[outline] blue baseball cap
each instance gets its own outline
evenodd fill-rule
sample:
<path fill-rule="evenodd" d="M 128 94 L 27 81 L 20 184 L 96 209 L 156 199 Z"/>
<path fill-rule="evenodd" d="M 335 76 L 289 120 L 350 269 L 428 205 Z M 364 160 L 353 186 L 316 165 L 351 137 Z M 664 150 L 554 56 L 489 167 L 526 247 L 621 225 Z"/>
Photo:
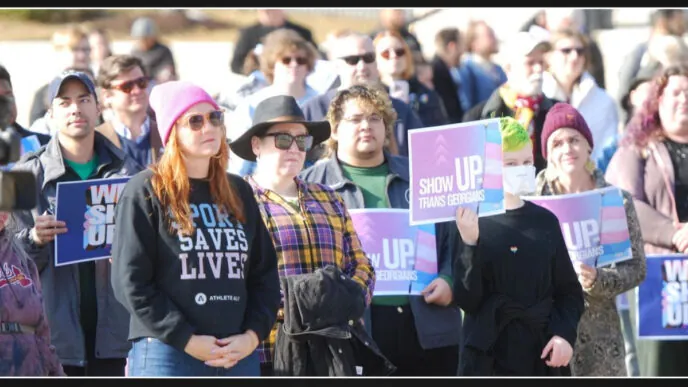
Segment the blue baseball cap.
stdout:
<path fill-rule="evenodd" d="M 97 103 L 97 95 L 95 86 L 89 77 L 86 73 L 79 71 L 69 70 L 62 73 L 50 83 L 49 88 L 49 101 L 53 101 L 58 95 L 63 84 L 67 81 L 72 79 L 76 79 L 83 83 L 86 88 L 94 97 Z"/>

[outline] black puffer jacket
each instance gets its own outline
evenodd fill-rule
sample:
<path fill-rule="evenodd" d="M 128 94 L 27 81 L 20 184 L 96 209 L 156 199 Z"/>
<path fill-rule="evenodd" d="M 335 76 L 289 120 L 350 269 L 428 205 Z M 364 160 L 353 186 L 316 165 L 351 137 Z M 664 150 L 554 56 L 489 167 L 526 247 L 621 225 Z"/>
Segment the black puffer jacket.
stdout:
<path fill-rule="evenodd" d="M 365 300 L 363 291 L 360 285 L 344 274 L 335 266 L 329 265 L 312 273 L 282 277 L 281 282 L 285 301 L 284 322 L 278 331 L 274 351 L 274 375 L 279 376 L 372 376 L 388 375 L 396 369 L 381 352 L 375 343 L 365 330 L 361 321 L 365 308 Z"/>

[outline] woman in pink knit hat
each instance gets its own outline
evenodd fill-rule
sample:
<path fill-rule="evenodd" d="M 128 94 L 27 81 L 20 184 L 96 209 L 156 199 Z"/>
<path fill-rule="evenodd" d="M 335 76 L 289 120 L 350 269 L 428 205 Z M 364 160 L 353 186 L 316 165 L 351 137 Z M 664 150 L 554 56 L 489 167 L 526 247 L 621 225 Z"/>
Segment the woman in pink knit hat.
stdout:
<path fill-rule="evenodd" d="M 280 299 L 276 254 L 271 238 L 264 225 L 250 186 L 241 177 L 226 174 L 229 151 L 225 138 L 223 114 L 215 102 L 203 89 L 188 82 L 172 81 L 157 86 L 151 91 L 150 104 L 155 112 L 164 151 L 158 162 L 130 179 L 119 199 L 115 216 L 118 226 L 112 248 L 112 284 L 117 298 L 131 314 L 129 339 L 134 343 L 128 357 L 128 376 L 258 376 L 260 372 L 258 355 L 255 350 L 259 342 L 266 338 L 275 322 Z"/>
<path fill-rule="evenodd" d="M 633 258 L 611 266 L 593 267 L 579 261 L 573 262 L 584 292 L 586 309 L 578 325 L 578 334 L 571 363 L 572 376 L 627 376 L 625 357 L 625 347 L 615 297 L 636 287 L 644 280 L 646 273 L 646 264 L 641 233 L 632 196 L 623 190 L 624 205 L 632 248 Z M 540 145 L 542 154 L 547 160 L 547 167 L 538 174 L 536 184 L 538 195 L 554 195 L 578 193 L 610 186 L 592 159 L 593 149 L 593 136 L 586 121 L 577 109 L 567 103 L 557 103 L 549 111 L 544 122 Z"/>

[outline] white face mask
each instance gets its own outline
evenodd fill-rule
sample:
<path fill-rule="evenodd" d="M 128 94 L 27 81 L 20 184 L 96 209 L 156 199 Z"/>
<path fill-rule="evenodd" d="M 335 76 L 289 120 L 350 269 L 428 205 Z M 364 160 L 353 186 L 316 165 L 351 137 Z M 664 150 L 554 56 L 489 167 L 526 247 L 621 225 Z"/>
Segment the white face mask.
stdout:
<path fill-rule="evenodd" d="M 534 166 L 530 165 L 523 165 L 521 166 L 511 166 L 503 168 L 503 185 L 504 191 L 516 196 L 524 196 L 534 194 L 536 190 L 535 173 L 536 170 Z"/>

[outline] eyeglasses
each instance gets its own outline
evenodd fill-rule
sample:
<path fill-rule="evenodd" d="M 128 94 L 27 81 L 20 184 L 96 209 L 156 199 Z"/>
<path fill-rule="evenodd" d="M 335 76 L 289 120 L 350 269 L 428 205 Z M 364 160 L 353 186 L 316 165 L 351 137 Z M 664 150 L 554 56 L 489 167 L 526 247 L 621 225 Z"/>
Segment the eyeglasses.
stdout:
<path fill-rule="evenodd" d="M 71 50 L 73 52 L 82 52 L 88 54 L 91 52 L 91 48 L 89 47 L 80 47 L 76 46 L 78 47 L 72 47 Z"/>
<path fill-rule="evenodd" d="M 562 48 L 557 51 L 559 51 L 563 53 L 564 55 L 568 55 L 572 52 L 574 51 L 579 55 L 577 56 L 582 56 L 584 52 L 584 48 L 582 47 L 574 47 L 576 48 L 570 47 L 566 47 L 568 48 Z"/>
<path fill-rule="evenodd" d="M 124 82 L 118 85 L 111 85 L 111 88 L 119 90 L 127 94 L 131 93 L 135 85 L 141 90 L 146 90 L 149 84 L 149 79 L 145 77 L 141 77 L 136 79 Z"/>
<path fill-rule="evenodd" d="M 403 48 L 399 48 L 393 49 L 390 48 L 383 51 L 380 54 L 383 58 L 387 60 L 391 58 L 391 53 L 394 52 L 395 56 L 395 57 L 399 58 L 404 56 L 406 52 Z"/>
<path fill-rule="evenodd" d="M 344 121 L 350 122 L 356 125 L 357 125 L 361 124 L 364 120 L 369 124 L 378 124 L 382 122 L 383 122 L 383 118 L 379 115 L 375 114 L 373 114 L 367 117 L 366 117 L 362 115 L 359 115 L 351 117 L 345 117 L 341 119 Z"/>
<path fill-rule="evenodd" d="M 224 112 L 220 110 L 215 110 L 204 114 L 198 113 L 193 113 L 186 116 L 189 128 L 193 131 L 200 131 L 205 125 L 205 121 L 209 122 L 211 126 L 217 127 L 221 127 L 224 122 Z"/>
<path fill-rule="evenodd" d="M 297 57 L 299 56 L 294 57 L 287 56 L 283 57 L 282 57 L 280 61 L 283 65 L 287 66 L 291 63 L 295 61 L 297 65 L 306 65 L 308 62 L 307 58 L 303 57 Z"/>
<path fill-rule="evenodd" d="M 289 150 L 295 140 L 298 150 L 302 152 L 307 152 L 312 148 L 313 142 L 313 137 L 310 135 L 305 135 L 293 136 L 287 133 L 269 133 L 264 135 L 264 137 L 274 137 L 274 144 L 277 149 L 284 150 Z"/>
<path fill-rule="evenodd" d="M 374 63 L 375 59 L 375 54 L 373 53 L 365 53 L 367 54 L 359 55 L 354 55 L 342 57 L 340 58 L 345 61 L 348 65 L 353 66 L 357 65 L 362 59 L 366 64 Z"/>

